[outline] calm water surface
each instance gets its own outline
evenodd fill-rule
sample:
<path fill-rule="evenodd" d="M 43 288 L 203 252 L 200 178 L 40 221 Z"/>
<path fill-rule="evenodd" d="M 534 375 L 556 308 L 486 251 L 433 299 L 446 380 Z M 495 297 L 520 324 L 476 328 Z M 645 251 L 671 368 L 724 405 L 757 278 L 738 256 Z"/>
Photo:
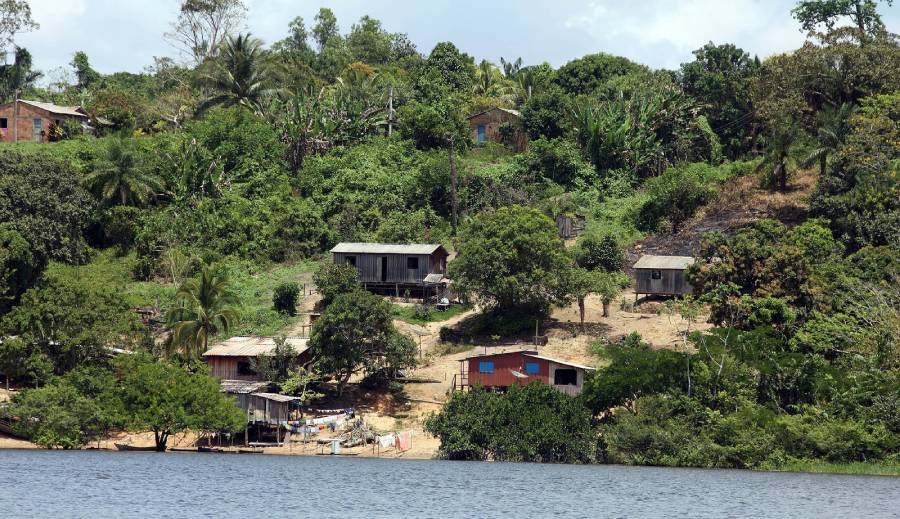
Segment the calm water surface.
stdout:
<path fill-rule="evenodd" d="M 201 454 L 34 451 L 0 451 L 0 518 L 115 518 L 138 517 L 179 518 L 372 517 L 433 518 L 470 517 L 552 517 L 568 519 L 584 517 L 694 517 L 825 518 L 900 517 L 900 478 L 602 466 L 580 466 L 306 457 Z"/>

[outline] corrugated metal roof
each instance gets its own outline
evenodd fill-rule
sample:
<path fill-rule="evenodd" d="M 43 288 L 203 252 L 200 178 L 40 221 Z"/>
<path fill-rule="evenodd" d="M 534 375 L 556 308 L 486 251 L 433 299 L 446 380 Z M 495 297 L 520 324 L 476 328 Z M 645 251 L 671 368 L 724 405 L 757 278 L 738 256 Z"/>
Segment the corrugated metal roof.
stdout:
<path fill-rule="evenodd" d="M 204 357 L 211 356 L 244 356 L 251 357 L 270 353 L 274 350 L 275 344 L 273 337 L 253 337 L 240 336 L 233 337 L 207 350 L 203 355 Z M 308 338 L 288 337 L 285 342 L 292 346 L 298 353 L 302 353 L 308 349 Z"/>
<path fill-rule="evenodd" d="M 230 380 L 221 380 L 220 385 L 222 391 L 232 394 L 250 394 L 265 389 L 271 382 L 263 381 Z"/>
<path fill-rule="evenodd" d="M 503 351 L 492 353 L 485 353 L 472 355 L 461 360 L 468 360 L 474 358 L 486 358 L 496 356 L 514 354 L 521 354 L 521 355 L 544 360 L 558 364 L 569 366 L 586 370 L 596 370 L 593 367 L 582 365 L 559 359 L 540 355 L 534 350 L 523 349 Z"/>
<path fill-rule="evenodd" d="M 269 400 L 277 402 L 287 402 L 299 400 L 301 399 L 298 397 L 288 396 L 279 394 L 271 393 L 252 393 L 252 396 L 260 397 Z"/>
<path fill-rule="evenodd" d="M 504 350 L 498 352 L 482 353 L 476 353 L 460 360 L 466 360 L 474 358 L 488 357 L 495 356 L 511 354 L 536 354 L 537 350 L 518 348 L 513 348 L 508 350 L 504 349 Z"/>
<path fill-rule="evenodd" d="M 424 279 L 424 283 L 428 283 L 437 284 L 442 282 L 444 278 L 444 275 L 439 273 L 432 273 L 427 275 Z"/>
<path fill-rule="evenodd" d="M 644 255 L 633 266 L 634 269 L 659 269 L 663 270 L 668 269 L 679 270 L 683 270 L 695 262 L 694 257 L 684 256 L 666 256 Z"/>
<path fill-rule="evenodd" d="M 77 111 L 81 108 L 77 106 L 71 107 L 62 106 L 44 102 L 19 99 L 19 102 L 33 106 L 47 111 L 52 113 L 88 118 L 87 114 Z"/>
<path fill-rule="evenodd" d="M 431 254 L 440 248 L 442 248 L 442 244 L 393 244 L 371 243 L 343 242 L 336 245 L 331 251 L 332 253 L 387 254 L 422 254 L 426 255 Z"/>
<path fill-rule="evenodd" d="M 516 110 L 497 107 L 491 107 L 491 108 L 478 112 L 467 117 L 467 119 L 471 119 L 489 112 L 496 110 L 502 111 L 508 113 L 517 117 L 521 117 L 521 113 Z"/>
<path fill-rule="evenodd" d="M 573 367 L 591 371 L 595 370 L 596 368 L 584 365 L 574 363 L 567 361 L 535 354 L 530 353 L 526 353 L 523 355 L 530 357 L 548 361 L 554 363 Z"/>

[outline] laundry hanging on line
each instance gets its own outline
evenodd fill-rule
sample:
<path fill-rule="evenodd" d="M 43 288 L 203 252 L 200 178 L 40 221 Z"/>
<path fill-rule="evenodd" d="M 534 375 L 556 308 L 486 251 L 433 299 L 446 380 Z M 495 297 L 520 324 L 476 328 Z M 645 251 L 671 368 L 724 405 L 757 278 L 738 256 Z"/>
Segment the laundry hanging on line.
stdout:
<path fill-rule="evenodd" d="M 397 446 L 398 450 L 403 451 L 409 450 L 411 447 L 411 431 L 405 431 L 397 433 Z"/>
<path fill-rule="evenodd" d="M 389 448 L 395 446 L 395 435 L 392 433 L 385 435 L 376 437 L 376 440 L 381 448 Z"/>

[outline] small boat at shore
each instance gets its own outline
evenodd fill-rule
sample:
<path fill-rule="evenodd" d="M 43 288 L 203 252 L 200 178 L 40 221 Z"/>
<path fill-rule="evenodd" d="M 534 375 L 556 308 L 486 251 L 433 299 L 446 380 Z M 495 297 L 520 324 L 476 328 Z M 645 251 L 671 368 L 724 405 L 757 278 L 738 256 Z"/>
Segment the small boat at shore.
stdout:
<path fill-rule="evenodd" d="M 201 446 L 197 448 L 197 452 L 206 453 L 224 453 L 225 451 L 223 448 L 219 447 L 211 447 Z"/>
<path fill-rule="evenodd" d="M 156 451 L 156 446 L 136 446 L 127 444 L 115 443 L 116 450 L 125 451 L 138 451 L 149 452 Z"/>
<path fill-rule="evenodd" d="M 264 452 L 265 451 L 261 448 L 239 448 L 238 447 L 237 452 L 241 454 L 263 454 Z"/>

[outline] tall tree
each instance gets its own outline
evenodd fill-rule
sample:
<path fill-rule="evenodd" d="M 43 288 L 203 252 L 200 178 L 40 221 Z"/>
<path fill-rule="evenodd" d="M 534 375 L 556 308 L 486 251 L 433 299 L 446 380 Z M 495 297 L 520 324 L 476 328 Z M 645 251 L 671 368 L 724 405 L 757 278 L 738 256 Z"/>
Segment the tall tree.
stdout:
<path fill-rule="evenodd" d="M 833 30 L 838 22 L 845 17 L 850 19 L 861 42 L 865 41 L 868 37 L 880 34 L 885 31 L 885 26 L 877 10 L 878 0 L 801 0 L 792 11 L 793 16 L 800 22 L 803 29 L 810 32 L 815 31 L 818 27 L 823 26 L 829 31 Z M 892 5 L 893 0 L 881 0 L 888 5 Z"/>
<path fill-rule="evenodd" d="M 32 19 L 30 6 L 27 0 L 0 0 L 0 53 L 5 52 L 6 47 L 12 44 L 14 39 L 15 35 L 21 32 L 25 32 L 39 28 L 39 24 Z"/>
<path fill-rule="evenodd" d="M 750 89 L 753 79 L 759 68 L 759 61 L 733 44 L 716 45 L 711 42 L 694 51 L 695 60 L 681 65 L 681 83 L 686 93 L 698 100 L 701 104 L 701 109 L 712 127 L 716 128 L 730 158 L 735 158 L 749 150 L 752 145 L 751 140 L 754 121 L 754 112 L 750 97 Z"/>
<path fill-rule="evenodd" d="M 393 35 L 383 29 L 381 21 L 368 16 L 363 16 L 357 23 L 352 25 L 350 33 L 346 37 L 347 47 L 354 60 L 373 65 L 385 65 L 391 60 Z"/>
<path fill-rule="evenodd" d="M 506 61 L 502 56 L 500 59 L 504 77 L 508 79 L 514 79 L 522 68 L 523 62 L 522 58 L 520 57 L 513 61 Z"/>
<path fill-rule="evenodd" d="M 337 23 L 337 19 L 332 10 L 328 8 L 322 7 L 314 18 L 315 24 L 312 30 L 312 34 L 320 54 L 331 39 L 339 35 L 339 28 Z"/>
<path fill-rule="evenodd" d="M 197 65 L 203 63 L 206 59 L 217 55 L 219 47 L 232 32 L 239 29 L 243 23 L 247 8 L 242 0 L 182 0 L 178 18 L 172 25 L 172 32 L 166 33 L 165 37 L 179 50 L 191 59 Z"/>
<path fill-rule="evenodd" d="M 84 180 L 86 186 L 94 192 L 101 202 L 114 205 L 142 205 L 163 189 L 163 184 L 157 176 L 146 170 L 135 139 L 120 135 L 107 144 L 104 157 L 99 160 L 95 168 Z"/>
<path fill-rule="evenodd" d="M 470 293 L 486 308 L 508 311 L 512 310 L 534 315 L 545 313 L 551 304 L 566 302 L 569 295 L 567 291 L 571 260 L 557 234 L 554 222 L 535 209 L 516 205 L 477 215 L 462 227 L 458 240 L 458 257 L 449 264 L 452 277 L 466 292 Z"/>
<path fill-rule="evenodd" d="M 32 58 L 30 53 L 27 49 L 20 47 L 15 47 L 15 54 L 13 64 L 0 65 L 0 102 L 7 102 L 13 100 L 18 91 L 21 98 L 22 93 L 33 87 L 35 82 L 44 75 L 40 72 L 33 69 Z"/>
<path fill-rule="evenodd" d="M 338 295 L 313 325 L 309 346 L 313 356 L 322 372 L 332 376 L 338 381 L 338 393 L 342 393 L 351 376 L 361 371 L 371 374 L 383 369 L 394 370 L 415 365 L 415 347 L 409 338 L 399 334 L 392 324 L 390 304 L 381 298 L 365 292 L 359 291 Z"/>
<path fill-rule="evenodd" d="M 462 94 L 469 95 L 472 91 L 475 81 L 475 69 L 473 57 L 459 51 L 457 47 L 451 42 L 441 42 L 436 45 L 418 71 L 415 81 L 415 87 L 418 92 L 420 100 L 428 102 L 434 102 L 453 94 Z"/>
<path fill-rule="evenodd" d="M 220 332 L 227 332 L 239 323 L 239 312 L 235 307 L 236 299 L 229 291 L 230 283 L 226 276 L 218 274 L 211 266 L 204 265 L 198 279 L 189 279 L 182 283 L 176 294 L 176 303 L 168 312 L 167 323 L 172 332 L 168 353 L 173 353 L 175 349 L 180 349 L 190 358 L 197 358 L 208 349 L 209 338 Z"/>
<path fill-rule="evenodd" d="M 186 430 L 236 432 L 245 426 L 246 418 L 230 397 L 221 392 L 218 381 L 208 375 L 191 373 L 180 367 L 159 362 L 136 354 L 120 360 L 121 365 L 119 370 L 122 374 L 119 397 L 129 426 L 136 429 L 153 431 L 157 451 L 165 451 L 169 436 Z"/>
<path fill-rule="evenodd" d="M 557 84 L 570 94 L 590 94 L 607 81 L 613 78 L 631 73 L 649 70 L 645 66 L 637 64 L 624 57 L 610 55 L 605 53 L 598 53 L 589 55 L 570 61 L 558 69 L 555 79 Z"/>
<path fill-rule="evenodd" d="M 84 51 L 79 51 L 74 54 L 72 62 L 70 63 L 75 72 L 76 80 L 76 86 L 80 89 L 85 89 L 89 87 L 100 78 L 100 74 L 95 71 L 91 66 L 87 55 Z"/>
<path fill-rule="evenodd" d="M 264 102 L 273 92 L 271 88 L 272 83 L 261 41 L 248 34 L 235 36 L 228 36 L 222 46 L 221 53 L 211 65 L 212 71 L 202 76 L 202 82 L 214 93 L 198 105 L 197 113 L 202 113 L 214 106 L 241 106 L 259 113 Z"/>
<path fill-rule="evenodd" d="M 484 96 L 489 95 L 501 79 L 500 71 L 492 63 L 487 60 L 482 60 L 479 64 L 476 71 L 476 80 L 474 90 L 474 94 Z"/>

